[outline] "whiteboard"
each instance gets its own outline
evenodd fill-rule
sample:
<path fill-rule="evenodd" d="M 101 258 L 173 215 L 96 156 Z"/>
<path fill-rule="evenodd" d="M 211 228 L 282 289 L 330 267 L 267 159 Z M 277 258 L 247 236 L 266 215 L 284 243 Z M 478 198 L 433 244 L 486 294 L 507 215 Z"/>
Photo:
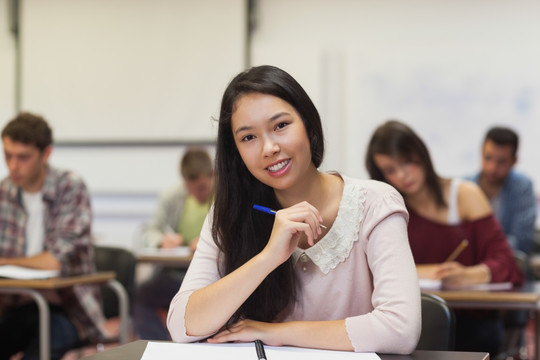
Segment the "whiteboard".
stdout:
<path fill-rule="evenodd" d="M 54 128 L 57 142 L 168 141 L 172 140 L 201 141 L 213 140 L 217 131 L 213 118 L 217 118 L 222 92 L 233 76 L 244 68 L 245 38 L 245 0 L 182 0 L 76 0 L 24 0 L 22 4 L 21 39 L 22 53 L 22 109 L 41 114 L 46 117 Z"/>
<path fill-rule="evenodd" d="M 540 71 L 535 64 L 540 61 L 540 51 L 524 48 L 494 57 L 490 54 L 478 55 L 463 62 L 456 62 L 452 54 L 458 49 L 450 47 L 440 50 L 437 57 L 426 56 L 421 60 L 402 57 L 399 63 L 381 60 L 371 63 L 358 54 L 351 62 L 357 64 L 352 79 L 354 92 L 358 101 L 354 106 L 356 117 L 366 133 L 371 134 L 373 129 L 387 119 L 398 119 L 410 125 L 426 143 L 437 171 L 444 176 L 462 176 L 471 175 L 480 169 L 482 143 L 487 130 L 493 126 L 506 126 L 515 130 L 520 136 L 517 168 L 532 177 L 536 185 L 540 187 L 540 168 L 537 164 L 538 140 L 540 130 Z M 511 62 L 515 68 L 508 69 Z"/>

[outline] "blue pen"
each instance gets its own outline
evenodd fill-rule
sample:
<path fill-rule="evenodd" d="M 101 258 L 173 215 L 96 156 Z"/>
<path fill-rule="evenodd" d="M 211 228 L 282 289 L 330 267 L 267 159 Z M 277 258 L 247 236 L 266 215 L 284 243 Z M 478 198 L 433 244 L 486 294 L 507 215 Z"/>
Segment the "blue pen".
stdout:
<path fill-rule="evenodd" d="M 259 205 L 255 204 L 254 203 L 253 208 L 262 212 L 263 212 L 274 215 L 276 214 L 276 211 L 273 210 L 267 207 L 266 207 Z"/>
<path fill-rule="evenodd" d="M 271 209 L 270 208 L 255 204 L 254 203 L 253 208 L 256 210 L 273 215 L 277 214 L 276 213 L 276 211 Z M 320 227 L 326 229 L 328 228 L 325 225 L 321 224 L 320 224 Z"/>

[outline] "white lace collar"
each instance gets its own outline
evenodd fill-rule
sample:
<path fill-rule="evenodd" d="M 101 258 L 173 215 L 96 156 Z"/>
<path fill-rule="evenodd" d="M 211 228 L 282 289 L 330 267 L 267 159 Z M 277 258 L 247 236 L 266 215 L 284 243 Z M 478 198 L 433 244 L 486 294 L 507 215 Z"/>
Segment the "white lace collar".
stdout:
<path fill-rule="evenodd" d="M 352 249 L 354 242 L 358 240 L 359 226 L 364 214 L 364 206 L 366 195 L 366 188 L 360 184 L 354 183 L 349 183 L 344 176 L 343 178 L 345 182 L 342 198 L 339 207 L 337 216 L 332 226 L 326 235 L 313 246 L 307 249 L 296 248 L 293 255 L 295 265 L 299 260 L 303 262 L 310 260 L 325 274 L 342 262 L 348 257 Z"/>

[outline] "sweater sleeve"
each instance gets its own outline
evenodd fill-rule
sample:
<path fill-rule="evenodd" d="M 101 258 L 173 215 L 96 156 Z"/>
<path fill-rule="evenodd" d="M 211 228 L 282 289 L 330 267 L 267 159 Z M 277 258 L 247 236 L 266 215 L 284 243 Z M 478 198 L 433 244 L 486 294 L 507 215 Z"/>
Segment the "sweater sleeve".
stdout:
<path fill-rule="evenodd" d="M 372 201 L 366 200 L 365 218 L 360 237 L 365 239 L 365 249 L 370 270 L 373 276 L 372 311 L 368 313 L 346 319 L 346 326 L 349 337 L 356 352 L 371 351 L 387 353 L 406 354 L 411 353 L 416 347 L 421 332 L 421 317 L 420 292 L 416 270 L 408 241 L 407 230 L 407 224 L 408 216 L 401 196 L 392 188 L 388 187 L 386 193 Z"/>
<path fill-rule="evenodd" d="M 505 200 L 512 203 L 504 212 L 503 218 L 500 219 L 509 241 L 520 250 L 528 254 L 530 253 L 534 242 L 536 218 L 537 214 L 536 200 L 534 194 L 532 182 L 527 178 L 521 176 L 521 180 L 509 194 L 505 195 Z"/>
<path fill-rule="evenodd" d="M 220 277 L 218 270 L 218 249 L 212 238 L 210 220 L 212 212 L 211 210 L 205 219 L 197 247 L 195 253 L 179 290 L 172 300 L 169 309 L 167 319 L 167 326 L 173 341 L 178 342 L 191 342 L 201 340 L 213 334 L 208 334 L 204 336 L 195 337 L 187 335 L 185 324 L 185 316 L 186 308 L 189 298 L 193 292 L 217 281 Z"/>
<path fill-rule="evenodd" d="M 490 268 L 491 274 L 491 282 L 503 282 L 508 281 L 516 285 L 523 283 L 524 279 L 523 274 L 519 268 L 503 231 L 499 223 L 493 215 L 492 215 L 470 222 L 469 226 L 471 227 L 470 231 L 475 235 L 477 246 L 478 256 L 481 262 L 485 264 Z"/>
<path fill-rule="evenodd" d="M 182 184 L 178 184 L 173 187 L 166 190 L 160 194 L 155 211 L 151 219 L 144 229 L 142 234 L 145 241 L 145 246 L 154 247 L 160 247 L 162 241 L 165 233 L 168 231 L 176 231 L 178 227 L 178 223 L 185 204 L 186 194 Z"/>

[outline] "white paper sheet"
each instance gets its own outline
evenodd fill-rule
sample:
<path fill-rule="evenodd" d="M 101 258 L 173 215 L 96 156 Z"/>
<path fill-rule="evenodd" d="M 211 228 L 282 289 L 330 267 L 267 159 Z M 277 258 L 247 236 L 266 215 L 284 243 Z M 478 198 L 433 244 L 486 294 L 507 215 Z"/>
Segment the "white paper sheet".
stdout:
<path fill-rule="evenodd" d="M 240 360 L 258 360 L 254 343 L 222 344 L 195 343 L 185 344 L 161 342 L 148 342 L 146 349 L 141 360 L 158 360 L 199 359 Z M 380 357 L 374 353 L 359 353 L 339 351 L 332 351 L 291 347 L 275 347 L 264 345 L 265 351 L 268 360 L 326 360 L 330 359 L 335 360 L 345 359 L 368 360 L 380 360 Z"/>
<path fill-rule="evenodd" d="M 464 286 L 448 287 L 444 287 L 445 290 L 453 290 L 474 291 L 472 290 L 481 291 L 497 291 L 510 290 L 513 288 L 513 284 L 509 282 L 502 282 L 498 283 L 493 283 L 477 284 Z"/>
<path fill-rule="evenodd" d="M 44 279 L 49 278 L 56 277 L 60 274 L 58 270 L 43 270 L 35 269 L 13 265 L 0 265 L 0 277 L 16 279 Z"/>
<path fill-rule="evenodd" d="M 421 290 L 440 290 L 442 287 L 442 283 L 440 279 L 434 280 L 436 279 L 428 279 L 420 278 L 419 281 L 419 285 Z"/>
<path fill-rule="evenodd" d="M 137 251 L 137 255 L 154 256 L 161 256 L 166 257 L 175 256 L 184 257 L 188 256 L 192 253 L 191 249 L 187 246 L 181 246 L 174 248 L 167 249 L 157 248 L 143 248 Z"/>
<path fill-rule="evenodd" d="M 441 280 L 427 279 L 419 279 L 420 290 L 446 290 L 475 291 L 498 291 L 509 290 L 513 287 L 512 283 L 508 282 L 478 284 L 463 286 L 443 286 Z"/>

